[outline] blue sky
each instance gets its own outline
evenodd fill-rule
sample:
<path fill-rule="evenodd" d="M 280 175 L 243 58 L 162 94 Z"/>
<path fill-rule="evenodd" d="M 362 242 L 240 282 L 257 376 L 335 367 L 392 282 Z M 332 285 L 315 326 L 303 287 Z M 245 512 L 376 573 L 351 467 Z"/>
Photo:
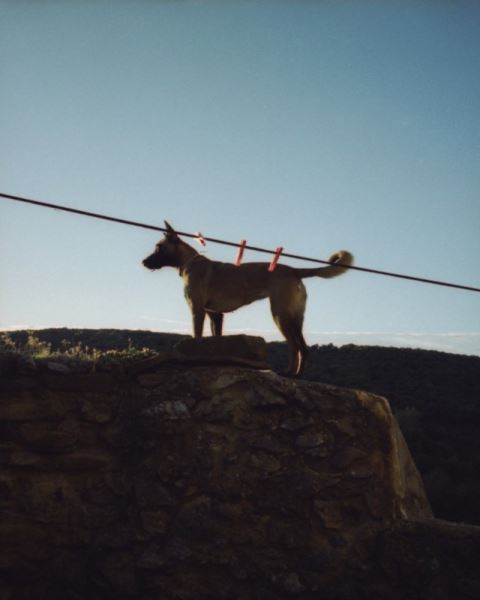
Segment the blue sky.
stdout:
<path fill-rule="evenodd" d="M 480 3 L 472 2 L 217 0 L 88 2 L 5 0 L 0 3 L 0 191 L 158 225 L 167 218 L 177 229 L 274 248 L 281 244 L 287 252 L 326 259 L 339 248 L 351 250 L 359 266 L 395 271 L 479 287 L 480 219 Z M 110 327 L 190 332 L 190 320 L 179 277 L 172 269 L 150 274 L 139 263 L 152 249 L 159 236 L 151 232 L 0 200 L 0 328 L 63 326 L 74 327 Z M 480 355 L 480 294 L 351 272 L 333 281 L 309 280 L 305 333 L 308 343 L 352 343 L 423 347 Z M 226 317 L 226 333 L 248 332 L 279 340 L 265 300 Z M 236 252 L 210 243 L 205 250 L 210 258 L 232 261 Z M 265 260 L 261 256 L 247 252 L 244 260 Z"/>

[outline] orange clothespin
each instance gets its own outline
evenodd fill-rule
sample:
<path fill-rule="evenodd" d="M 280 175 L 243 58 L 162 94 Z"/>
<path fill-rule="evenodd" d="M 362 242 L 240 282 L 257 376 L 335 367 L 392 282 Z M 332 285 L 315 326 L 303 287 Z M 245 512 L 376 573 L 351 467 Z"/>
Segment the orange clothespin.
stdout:
<path fill-rule="evenodd" d="M 269 272 L 273 272 L 275 269 L 277 265 L 279 258 L 283 251 L 283 247 L 277 247 L 275 251 L 275 253 L 269 266 L 268 269 Z"/>
<path fill-rule="evenodd" d="M 206 242 L 203 236 L 200 232 L 197 232 L 196 237 L 197 242 L 203 246 L 206 246 Z"/>
<path fill-rule="evenodd" d="M 245 248 L 246 246 L 246 240 L 241 240 L 238 250 L 235 262 L 234 264 L 237 266 L 240 266 Z"/>

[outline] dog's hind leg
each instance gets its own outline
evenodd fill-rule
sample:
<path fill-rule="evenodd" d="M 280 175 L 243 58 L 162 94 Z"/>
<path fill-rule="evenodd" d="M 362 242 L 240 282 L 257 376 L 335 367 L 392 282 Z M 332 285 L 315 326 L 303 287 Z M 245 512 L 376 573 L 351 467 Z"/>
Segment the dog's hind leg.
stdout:
<path fill-rule="evenodd" d="M 289 349 L 289 361 L 287 370 L 284 376 L 293 377 L 300 377 L 304 370 L 306 358 L 308 352 L 308 348 L 301 332 L 301 323 L 290 318 L 278 317 L 273 317 L 279 329 L 285 338 Z"/>
<path fill-rule="evenodd" d="M 270 297 L 271 310 L 274 321 L 286 340 L 289 348 L 289 364 L 286 372 L 286 376 L 295 377 L 299 377 L 302 373 L 304 369 L 308 348 L 302 333 L 303 319 L 306 301 L 306 291 L 301 281 L 296 281 L 287 286 L 285 281 L 280 289 L 272 290 Z"/>
<path fill-rule="evenodd" d="M 223 327 L 223 320 L 224 316 L 223 313 L 215 313 L 209 312 L 208 314 L 210 321 L 211 332 L 213 336 L 221 336 Z"/>
<path fill-rule="evenodd" d="M 297 353 L 298 359 L 297 366 L 296 370 L 295 377 L 301 377 L 303 373 L 305 367 L 306 361 L 308 354 L 308 347 L 303 336 L 302 331 L 302 323 L 298 329 L 297 327 L 296 336 L 296 341 L 299 347 L 298 354 Z"/>

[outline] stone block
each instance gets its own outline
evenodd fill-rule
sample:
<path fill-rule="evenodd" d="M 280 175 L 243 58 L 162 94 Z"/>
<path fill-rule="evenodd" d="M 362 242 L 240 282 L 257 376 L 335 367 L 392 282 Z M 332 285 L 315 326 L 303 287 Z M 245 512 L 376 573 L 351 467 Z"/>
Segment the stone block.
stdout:
<path fill-rule="evenodd" d="M 77 439 L 77 434 L 73 427 L 53 425 L 41 422 L 40 423 L 30 422 L 20 426 L 20 434 L 25 445 L 34 450 L 41 453 L 54 454 L 66 452 L 75 446 Z"/>
<path fill-rule="evenodd" d="M 67 409 L 66 405 L 59 396 L 55 396 L 43 390 L 38 393 L 19 391 L 8 394 L 3 394 L 0 398 L 0 421 L 27 421 L 50 420 L 61 420 L 65 416 Z"/>
<path fill-rule="evenodd" d="M 176 349 L 179 354 L 185 357 L 199 359 L 208 358 L 218 360 L 238 359 L 248 361 L 264 364 L 266 369 L 267 351 L 266 341 L 260 337 L 241 335 L 228 335 L 219 337 L 206 337 L 198 339 L 191 338 L 183 340 L 177 344 Z"/>

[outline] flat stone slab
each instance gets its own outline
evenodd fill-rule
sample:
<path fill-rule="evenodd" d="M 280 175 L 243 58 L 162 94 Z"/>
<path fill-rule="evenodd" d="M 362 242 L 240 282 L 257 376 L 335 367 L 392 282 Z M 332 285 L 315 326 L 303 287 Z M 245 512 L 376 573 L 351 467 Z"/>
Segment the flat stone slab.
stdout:
<path fill-rule="evenodd" d="M 227 336 L 184 339 L 175 346 L 175 350 L 182 356 L 187 358 L 225 360 L 238 359 L 246 361 L 251 361 L 266 364 L 267 356 L 267 346 L 265 341 L 262 337 L 243 335 L 231 335 Z"/>
<path fill-rule="evenodd" d="M 157 352 L 154 356 L 136 361 L 126 367 L 125 371 L 133 375 L 151 372 L 168 365 L 199 366 L 211 365 L 216 366 L 237 366 L 262 370 L 270 370 L 270 366 L 267 361 L 267 345 L 264 339 L 258 336 L 238 335 L 217 337 L 209 337 L 197 339 L 189 338 L 182 340 L 176 345 L 173 351 L 163 352 Z"/>

